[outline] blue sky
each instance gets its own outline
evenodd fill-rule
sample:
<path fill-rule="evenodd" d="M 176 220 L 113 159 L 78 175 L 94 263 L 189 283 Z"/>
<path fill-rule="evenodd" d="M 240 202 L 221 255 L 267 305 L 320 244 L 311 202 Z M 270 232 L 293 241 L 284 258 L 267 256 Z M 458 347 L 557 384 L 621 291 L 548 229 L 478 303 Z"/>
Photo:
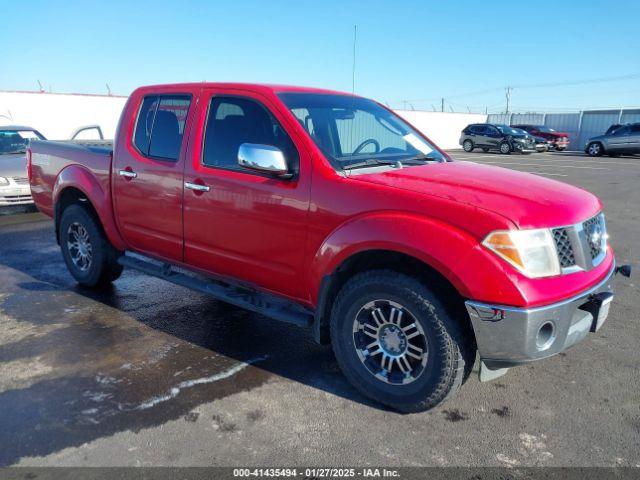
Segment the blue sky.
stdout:
<path fill-rule="evenodd" d="M 456 111 L 504 110 L 504 86 L 514 85 L 511 103 L 515 111 L 542 109 L 554 111 L 613 106 L 640 106 L 640 37 L 637 26 L 640 4 L 637 0 L 593 1 L 383 1 L 318 0 L 314 1 L 119 1 L 97 2 L 32 0 L 25 2 L 0 0 L 3 22 L 0 39 L 3 48 L 0 90 L 35 90 L 40 79 L 46 89 L 62 92 L 104 93 L 108 82 L 115 94 L 128 94 L 138 85 L 182 81 L 240 81 L 297 84 L 351 91 L 353 24 L 357 24 L 356 92 L 399 107 L 410 104 L 419 109 L 439 108 L 441 96 Z M 635 78 L 551 87 L 537 85 L 626 76 L 636 74 Z"/>

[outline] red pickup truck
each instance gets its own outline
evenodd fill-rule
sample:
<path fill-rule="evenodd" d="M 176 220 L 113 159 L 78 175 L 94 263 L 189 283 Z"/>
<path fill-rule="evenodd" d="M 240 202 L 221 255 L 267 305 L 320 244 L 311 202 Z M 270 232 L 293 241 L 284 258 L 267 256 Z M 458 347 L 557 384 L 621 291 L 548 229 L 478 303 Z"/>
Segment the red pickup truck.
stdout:
<path fill-rule="evenodd" d="M 117 279 L 124 267 L 136 269 L 271 317 L 310 327 L 317 342 L 331 343 L 345 376 L 365 395 L 402 411 L 421 411 L 435 406 L 454 393 L 468 376 L 479 352 L 481 381 L 491 379 L 509 367 L 555 355 L 582 340 L 606 320 L 612 295 L 611 280 L 616 268 L 599 199 L 582 189 L 541 177 L 485 165 L 453 160 L 410 124 L 374 100 L 332 91 L 282 86 L 221 83 L 192 83 L 138 88 L 126 103 L 112 148 L 76 143 L 34 141 L 28 154 L 28 170 L 34 200 L 40 210 L 55 219 L 55 231 L 68 269 L 81 285 L 98 286 Z"/>

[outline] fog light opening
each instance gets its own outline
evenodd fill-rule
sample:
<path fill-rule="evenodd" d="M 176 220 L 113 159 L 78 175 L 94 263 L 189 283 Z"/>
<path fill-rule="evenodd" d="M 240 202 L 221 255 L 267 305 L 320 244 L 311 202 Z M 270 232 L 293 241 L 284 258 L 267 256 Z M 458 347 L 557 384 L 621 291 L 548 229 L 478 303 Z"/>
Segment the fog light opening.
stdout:
<path fill-rule="evenodd" d="M 545 322 L 539 329 L 536 340 L 536 343 L 538 350 L 545 350 L 549 348 L 553 343 L 556 337 L 554 324 L 551 322 Z"/>

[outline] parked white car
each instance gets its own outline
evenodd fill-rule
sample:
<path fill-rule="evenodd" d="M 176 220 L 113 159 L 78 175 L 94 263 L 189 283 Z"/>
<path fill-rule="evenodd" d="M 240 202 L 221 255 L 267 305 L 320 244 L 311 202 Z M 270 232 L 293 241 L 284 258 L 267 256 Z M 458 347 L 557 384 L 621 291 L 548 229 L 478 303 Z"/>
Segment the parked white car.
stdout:
<path fill-rule="evenodd" d="M 31 139 L 37 139 L 44 140 L 45 138 L 41 133 L 31 127 L 21 126 L 2 126 L 0 130 L 0 206 L 33 204 L 27 173 L 26 156 L 26 149 Z"/>

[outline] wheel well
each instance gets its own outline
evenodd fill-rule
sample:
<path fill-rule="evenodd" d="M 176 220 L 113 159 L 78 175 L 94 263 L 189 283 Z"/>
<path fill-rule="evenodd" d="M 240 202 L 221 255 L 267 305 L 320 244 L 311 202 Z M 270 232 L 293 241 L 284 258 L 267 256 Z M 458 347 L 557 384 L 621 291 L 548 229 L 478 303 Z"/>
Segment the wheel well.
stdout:
<path fill-rule="evenodd" d="M 67 187 L 61 193 L 55 207 L 54 217 L 55 225 L 56 239 L 59 245 L 59 225 L 62 214 L 67 207 L 74 204 L 79 204 L 84 206 L 95 218 L 99 218 L 95 209 L 84 193 L 78 189 L 71 187 Z"/>
<path fill-rule="evenodd" d="M 332 307 L 336 297 L 344 284 L 355 275 L 368 270 L 388 269 L 414 277 L 429 286 L 454 316 L 460 320 L 465 332 L 473 335 L 472 326 L 464 305 L 464 299 L 446 277 L 429 265 L 419 259 L 403 253 L 385 250 L 368 250 L 351 256 L 338 266 L 334 272 L 323 279 L 319 296 L 314 329 L 317 341 L 321 343 L 329 343 L 329 325 Z"/>

